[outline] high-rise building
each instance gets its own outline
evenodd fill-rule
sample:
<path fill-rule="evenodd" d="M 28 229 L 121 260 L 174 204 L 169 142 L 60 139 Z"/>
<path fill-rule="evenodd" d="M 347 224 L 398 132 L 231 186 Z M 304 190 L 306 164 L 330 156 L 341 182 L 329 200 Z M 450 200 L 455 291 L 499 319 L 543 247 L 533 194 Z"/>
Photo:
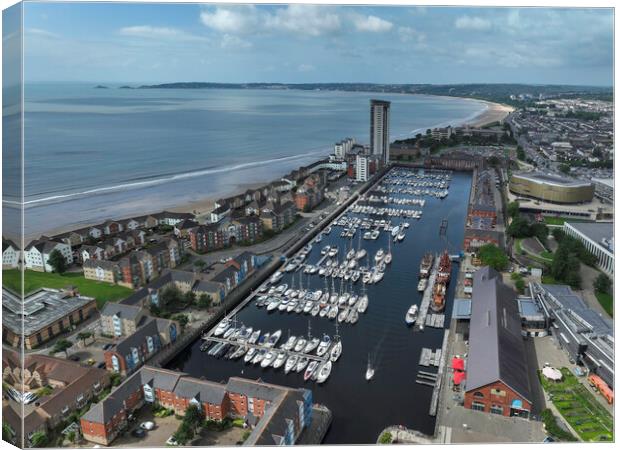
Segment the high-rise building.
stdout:
<path fill-rule="evenodd" d="M 371 154 L 379 156 L 384 165 L 389 161 L 389 114 L 390 102 L 381 100 L 371 99 L 370 104 L 370 146 Z"/>
<path fill-rule="evenodd" d="M 355 173 L 356 177 L 356 181 L 363 182 L 368 181 L 369 169 L 369 161 L 368 157 L 357 154 L 356 157 Z"/>

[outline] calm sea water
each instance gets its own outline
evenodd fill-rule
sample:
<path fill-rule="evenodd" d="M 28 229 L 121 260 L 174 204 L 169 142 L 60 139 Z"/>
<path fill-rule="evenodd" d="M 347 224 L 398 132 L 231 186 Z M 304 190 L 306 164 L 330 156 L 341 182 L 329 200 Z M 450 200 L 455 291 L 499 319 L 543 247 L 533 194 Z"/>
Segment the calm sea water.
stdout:
<path fill-rule="evenodd" d="M 244 184 L 268 181 L 331 152 L 333 143 L 350 135 L 363 143 L 368 143 L 369 100 L 377 97 L 391 101 L 391 137 L 406 137 L 432 126 L 462 122 L 485 110 L 484 104 L 473 100 L 421 96 L 313 91 L 227 90 L 157 90 L 97 89 L 87 84 L 30 84 L 25 88 L 25 167 L 26 235 L 35 235 L 61 227 L 160 210 L 226 194 Z"/>
<path fill-rule="evenodd" d="M 421 220 L 408 220 L 411 224 L 404 241 L 392 246 L 393 260 L 381 282 L 368 288 L 369 307 L 356 324 L 340 324 L 338 331 L 343 343 L 343 354 L 334 366 L 329 379 L 322 386 L 312 382 L 303 383 L 303 374 L 291 373 L 285 375 L 282 370 L 266 369 L 245 364 L 241 361 L 218 360 L 200 351 L 201 340 L 196 342 L 169 364 L 167 368 L 178 369 L 192 375 L 219 382 L 233 376 L 240 376 L 293 387 L 305 386 L 313 391 L 315 401 L 326 405 L 333 411 L 334 421 L 324 443 L 333 444 L 370 444 L 375 442 L 381 430 L 390 425 L 401 424 L 428 434 L 434 431 L 435 419 L 428 414 L 433 388 L 415 383 L 417 370 L 436 372 L 435 368 L 417 366 L 422 347 L 441 348 L 444 330 L 427 328 L 422 332 L 415 332 L 404 323 L 405 314 L 411 304 L 421 302 L 421 294 L 417 292 L 419 264 L 424 253 L 428 251 L 439 252 L 447 248 L 452 253 L 459 252 L 462 243 L 467 205 L 471 184 L 471 175 L 467 173 L 454 173 L 448 197 L 442 200 L 428 197 Z M 289 332 L 297 336 L 307 334 L 309 322 L 313 336 L 335 335 L 335 321 L 303 314 L 268 312 L 251 304 L 240 311 L 236 320 L 265 333 L 283 329 L 284 341 Z M 319 244 L 315 244 L 308 260 L 312 264 L 320 259 L 320 249 L 326 245 L 339 245 L 341 254 L 346 242 L 339 237 L 341 228 L 334 228 L 330 235 Z M 377 241 L 362 241 L 362 245 L 372 257 L 380 247 L 387 248 L 387 234 L 383 232 Z M 309 285 L 314 289 L 325 289 L 325 280 L 321 277 L 304 275 L 304 287 Z M 445 313 L 449 317 L 452 309 L 455 281 L 449 285 Z M 369 353 L 376 371 L 371 383 L 364 379 Z M 443 218 L 448 219 L 447 237 L 439 237 L 439 226 Z M 456 280 L 458 265 L 453 263 L 452 280 Z M 283 281 L 291 285 L 291 275 L 287 274 Z M 361 281 L 353 288 L 358 293 L 361 288 Z M 392 218 L 392 224 L 398 224 L 403 220 Z M 294 275 L 297 288 L 299 273 Z M 353 241 L 356 246 L 359 240 L 356 235 Z"/>

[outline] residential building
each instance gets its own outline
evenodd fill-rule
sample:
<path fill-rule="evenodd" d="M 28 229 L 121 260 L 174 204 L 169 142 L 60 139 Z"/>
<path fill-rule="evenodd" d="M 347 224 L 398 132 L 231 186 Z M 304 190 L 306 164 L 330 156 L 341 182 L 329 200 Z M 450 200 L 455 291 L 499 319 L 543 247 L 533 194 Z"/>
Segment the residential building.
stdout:
<path fill-rule="evenodd" d="M 369 156 L 361 155 L 357 154 L 355 161 L 355 177 L 356 181 L 360 182 L 364 182 L 368 181 L 369 177 Z"/>
<path fill-rule="evenodd" d="M 180 332 L 180 327 L 177 321 L 152 317 L 148 317 L 144 322 L 136 331 L 120 340 L 115 345 L 104 352 L 104 357 L 107 370 L 125 376 L 135 371 L 162 349 L 175 342 Z"/>
<path fill-rule="evenodd" d="M 120 433 L 127 428 L 128 416 L 143 407 L 155 403 L 173 409 L 176 414 L 183 415 L 189 405 L 196 405 L 201 409 L 207 419 L 220 421 L 227 417 L 234 418 L 243 418 L 252 428 L 252 432 L 246 441 L 251 445 L 294 445 L 302 432 L 312 421 L 312 392 L 306 389 L 296 389 L 240 378 L 230 378 L 226 384 L 193 378 L 179 372 L 146 366 L 134 373 L 104 400 L 93 406 L 81 419 L 82 435 L 91 442 L 103 445 L 110 445 Z"/>
<path fill-rule="evenodd" d="M 224 232 L 215 224 L 211 224 L 207 225 L 201 225 L 188 231 L 191 249 L 199 253 L 204 253 L 224 248 L 227 244 L 224 237 Z"/>
<path fill-rule="evenodd" d="M 18 246 L 12 241 L 7 239 L 2 238 L 3 258 L 3 269 L 10 269 L 17 268 L 20 260 L 21 253 Z"/>
<path fill-rule="evenodd" d="M 126 305 L 121 303 L 107 302 L 100 315 L 101 330 L 103 334 L 116 337 L 127 336 L 133 334 L 148 316 L 148 312 L 144 307 L 138 306 Z"/>
<path fill-rule="evenodd" d="M 372 99 L 370 102 L 370 153 L 377 156 L 383 164 L 387 164 L 389 160 L 389 148 L 390 144 L 389 129 L 389 118 L 390 102 L 386 101 Z"/>
<path fill-rule="evenodd" d="M 11 351 L 3 351 L 2 378 L 4 386 L 9 386 L 18 391 L 33 392 L 48 386 L 52 388 L 51 394 L 40 397 L 35 404 L 25 406 L 10 399 L 3 403 L 3 425 L 8 425 L 15 435 L 14 444 L 22 447 L 32 447 L 30 440 L 36 431 L 47 432 L 56 427 L 73 413 L 84 407 L 96 396 L 110 385 L 110 376 L 105 370 L 85 366 L 72 361 L 39 354 L 26 354 L 22 363 L 19 353 Z"/>
<path fill-rule="evenodd" d="M 119 264 L 115 262 L 105 260 L 87 259 L 83 264 L 83 268 L 84 278 L 92 280 L 107 282 L 107 283 L 114 284 L 121 280 L 121 269 Z"/>
<path fill-rule="evenodd" d="M 15 347 L 21 347 L 23 333 L 23 343 L 26 349 L 32 349 L 40 346 L 51 339 L 73 329 L 80 323 L 94 315 L 97 311 L 95 298 L 80 296 L 76 289 L 60 290 L 43 288 L 24 297 L 23 302 L 21 296 L 3 288 L 2 295 L 2 307 L 3 315 L 2 326 L 3 342 Z"/>
<path fill-rule="evenodd" d="M 100 245 L 82 245 L 78 250 L 78 259 L 82 264 L 86 261 L 90 259 L 97 260 L 103 260 L 107 259 L 112 256 L 107 254 L 104 246 Z"/>
<path fill-rule="evenodd" d="M 515 292 L 503 283 L 501 274 L 489 267 L 482 267 L 474 275 L 469 334 L 469 351 L 467 357 L 467 373 L 464 403 L 465 408 L 507 416 L 529 417 L 532 407 L 532 400 L 528 374 L 524 343 L 521 331 L 520 317 Z"/>
<path fill-rule="evenodd" d="M 597 266 L 608 275 L 613 277 L 614 271 L 614 251 L 613 222 L 587 223 L 589 222 L 564 222 L 563 231 L 568 235 L 581 241 L 588 251 L 596 256 L 597 260 Z"/>
<path fill-rule="evenodd" d="M 24 255 L 24 264 L 26 269 L 44 272 L 52 272 L 53 268 L 49 263 L 49 257 L 54 250 L 58 250 L 65 259 L 67 265 L 71 265 L 73 262 L 73 256 L 71 246 L 63 242 L 53 239 L 43 237 L 43 238 L 33 241 L 27 245 L 23 253 Z"/>

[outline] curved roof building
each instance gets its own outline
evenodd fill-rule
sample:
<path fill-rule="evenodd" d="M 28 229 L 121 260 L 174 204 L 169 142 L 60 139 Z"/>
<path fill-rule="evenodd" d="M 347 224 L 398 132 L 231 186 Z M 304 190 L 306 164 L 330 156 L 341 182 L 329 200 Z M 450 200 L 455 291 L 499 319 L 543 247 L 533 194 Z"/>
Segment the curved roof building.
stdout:
<path fill-rule="evenodd" d="M 592 201 L 594 194 L 594 184 L 587 181 L 578 180 L 534 172 L 526 173 L 515 173 L 511 176 L 509 186 L 510 191 L 515 195 L 537 199 L 547 202 L 564 204 L 579 203 L 583 203 Z"/>

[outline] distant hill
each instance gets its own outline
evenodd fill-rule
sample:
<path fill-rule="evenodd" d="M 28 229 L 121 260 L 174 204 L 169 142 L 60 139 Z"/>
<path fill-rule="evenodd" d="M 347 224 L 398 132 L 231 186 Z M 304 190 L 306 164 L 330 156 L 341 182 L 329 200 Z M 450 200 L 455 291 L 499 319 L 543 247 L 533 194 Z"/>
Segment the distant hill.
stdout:
<path fill-rule="evenodd" d="M 98 85 L 93 88 L 97 89 L 108 89 L 108 87 L 103 85 Z"/>
<path fill-rule="evenodd" d="M 444 85 L 422 84 L 385 84 L 363 83 L 240 83 L 188 82 L 175 82 L 152 85 L 142 85 L 138 89 L 278 89 L 344 91 L 435 95 L 472 98 L 497 102 L 522 105 L 524 101 L 535 100 L 539 98 L 560 98 L 581 97 L 596 98 L 611 101 L 613 94 L 612 87 L 556 85 L 500 84 L 448 84 Z"/>

